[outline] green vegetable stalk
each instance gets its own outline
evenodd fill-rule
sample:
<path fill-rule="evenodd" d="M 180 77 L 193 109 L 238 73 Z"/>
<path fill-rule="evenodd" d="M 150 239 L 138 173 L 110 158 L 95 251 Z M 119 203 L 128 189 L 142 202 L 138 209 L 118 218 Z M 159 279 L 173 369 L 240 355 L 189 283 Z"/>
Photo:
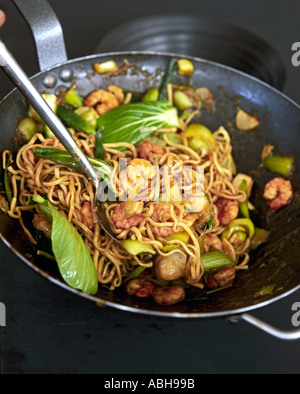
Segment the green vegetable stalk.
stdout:
<path fill-rule="evenodd" d="M 263 164 L 266 169 L 272 172 L 277 173 L 285 177 L 289 177 L 292 173 L 294 168 L 294 157 L 290 156 L 281 156 L 277 154 L 272 154 L 268 156 L 264 160 Z"/>
<path fill-rule="evenodd" d="M 87 294 L 95 294 L 98 290 L 98 279 L 97 272 L 90 254 L 89 251 L 82 238 L 70 222 L 46 200 L 40 196 L 34 196 L 33 201 L 39 204 L 41 212 L 51 221 L 52 225 L 51 236 L 52 250 L 58 265 L 59 270 L 66 283 L 73 288 L 81 290 Z"/>
<path fill-rule="evenodd" d="M 10 166 L 11 158 L 11 154 L 10 154 L 8 159 L 6 167 L 4 173 L 4 185 L 7 197 L 8 202 L 11 203 L 12 201 L 12 196 L 9 184 L 8 177 L 8 167 Z"/>
<path fill-rule="evenodd" d="M 234 266 L 235 264 L 226 254 L 219 250 L 213 250 L 209 252 L 201 255 L 201 258 L 205 271 L 219 270 L 219 269 L 230 266 Z"/>
<path fill-rule="evenodd" d="M 167 100 L 168 96 L 167 91 L 167 85 L 173 83 L 174 79 L 177 74 L 178 68 L 178 59 L 174 58 L 172 58 L 169 63 L 163 78 L 161 85 L 159 89 L 159 100 Z"/>
<path fill-rule="evenodd" d="M 57 109 L 57 114 L 58 116 L 66 127 L 69 127 L 74 129 L 78 132 L 82 132 L 88 135 L 95 134 L 95 127 L 90 124 L 84 119 L 79 115 L 77 114 L 72 110 L 63 106 L 58 106 Z"/>
<path fill-rule="evenodd" d="M 248 218 L 250 217 L 248 205 L 247 192 L 247 184 L 246 180 L 243 180 L 240 186 L 240 190 L 246 193 L 246 198 L 244 202 L 240 202 L 239 205 L 240 212 L 243 217 Z"/>

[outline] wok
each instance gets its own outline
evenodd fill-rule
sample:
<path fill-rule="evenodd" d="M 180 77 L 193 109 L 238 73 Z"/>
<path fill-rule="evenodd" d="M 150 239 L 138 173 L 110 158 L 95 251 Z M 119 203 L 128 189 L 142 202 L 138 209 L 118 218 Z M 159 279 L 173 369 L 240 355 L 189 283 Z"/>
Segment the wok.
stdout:
<path fill-rule="evenodd" d="M 196 68 L 190 82 L 183 76 L 177 76 L 176 84 L 184 84 L 191 82 L 193 86 L 205 86 L 211 90 L 215 98 L 216 110 L 213 114 L 203 111 L 198 119 L 214 131 L 223 124 L 231 134 L 234 156 L 240 172 L 251 174 L 254 178 L 252 202 L 256 207 L 252 217 L 256 225 L 271 230 L 269 242 L 252 252 L 250 269 L 239 272 L 232 287 L 212 295 L 205 301 L 185 301 L 173 306 L 163 307 L 144 299 L 131 298 L 119 290 L 111 292 L 100 286 L 97 295 L 90 296 L 69 287 L 61 278 L 55 263 L 37 255 L 17 221 L 0 212 L 0 236 L 4 243 L 25 263 L 43 277 L 63 288 L 89 300 L 101 307 L 111 307 L 121 310 L 155 316 L 178 318 L 195 318 L 228 317 L 230 321 L 244 320 L 281 339 L 300 339 L 300 330 L 286 332 L 278 330 L 251 316 L 247 312 L 267 305 L 289 295 L 300 288 L 299 234 L 300 222 L 299 197 L 299 171 L 295 171 L 292 180 L 295 194 L 292 202 L 282 209 L 272 213 L 268 211 L 266 202 L 262 198 L 262 193 L 265 183 L 276 175 L 267 172 L 260 165 L 260 154 L 264 144 L 272 144 L 279 152 L 294 155 L 299 166 L 299 142 L 300 106 L 280 92 L 261 81 L 244 73 L 220 64 L 189 56 Z M 147 52 L 117 52 L 93 55 L 72 60 L 67 60 L 62 31 L 57 19 L 46 1 L 14 0 L 32 28 L 36 43 L 41 72 L 33 76 L 31 80 L 40 92 L 46 91 L 53 93 L 76 82 L 78 92 L 83 96 L 101 86 L 106 87 L 110 82 L 130 91 L 143 92 L 150 86 L 159 86 L 165 69 L 174 54 Z M 15 89 L 0 102 L 0 150 L 8 149 L 17 150 L 19 142 L 14 132 L 19 120 L 26 115 L 28 105 L 19 91 Z M 109 80 L 105 76 L 93 73 L 93 63 L 112 59 L 120 66 L 125 58 L 136 65 L 126 72 Z M 252 131 L 240 132 L 234 126 L 235 113 L 239 107 L 249 112 L 255 112 L 261 121 L 259 127 Z M 276 284 L 275 290 L 270 294 L 259 296 L 261 289 L 268 284 Z M 0 192 L 4 193 L 4 185 L 0 183 Z"/>

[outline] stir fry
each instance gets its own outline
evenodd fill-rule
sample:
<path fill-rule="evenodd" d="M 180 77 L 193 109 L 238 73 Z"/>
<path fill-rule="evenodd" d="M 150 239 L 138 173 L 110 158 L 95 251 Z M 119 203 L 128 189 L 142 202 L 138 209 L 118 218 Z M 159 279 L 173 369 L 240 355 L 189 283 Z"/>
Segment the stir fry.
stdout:
<path fill-rule="evenodd" d="M 28 110 L 28 116 L 18 122 L 18 131 L 25 143 L 17 153 L 4 150 L 2 157 L 6 198 L 1 197 L 1 209 L 19 221 L 38 254 L 56 261 L 63 280 L 71 286 L 89 294 L 96 294 L 100 285 L 112 291 L 122 289 L 131 297 L 151 297 L 159 305 L 172 305 L 184 300 L 189 292 L 209 295 L 213 292 L 232 286 L 238 271 L 248 269 L 251 250 L 267 240 L 270 231 L 256 227 L 251 219 L 251 196 L 253 180 L 248 174 L 239 173 L 233 155 L 230 135 L 222 124 L 216 131 L 201 123 L 201 110 L 214 114 L 214 95 L 207 87 L 183 86 L 174 83 L 177 74 L 188 75 L 194 72 L 193 64 L 187 59 L 172 59 L 160 86 L 139 93 L 124 91 L 121 86 L 110 84 L 81 97 L 75 85 L 58 95 L 44 93 L 44 98 L 60 118 L 103 180 L 103 195 L 96 196 L 103 201 L 107 219 L 118 242 L 103 231 L 95 216 L 92 203 L 95 196 L 93 184 L 80 170 L 78 165 L 31 106 Z M 293 194 L 291 182 L 283 178 L 291 174 L 294 159 L 272 154 L 272 149 L 264 147 L 262 157 L 265 168 L 281 174 L 266 184 L 263 196 L 272 210 L 277 210 L 291 201 Z M 237 125 L 243 130 L 258 127 L 259 120 L 244 112 L 237 113 Z M 95 72 L 117 75 L 118 67 L 112 62 L 95 65 Z M 32 213 L 32 225 L 28 226 L 23 219 L 24 212 Z"/>

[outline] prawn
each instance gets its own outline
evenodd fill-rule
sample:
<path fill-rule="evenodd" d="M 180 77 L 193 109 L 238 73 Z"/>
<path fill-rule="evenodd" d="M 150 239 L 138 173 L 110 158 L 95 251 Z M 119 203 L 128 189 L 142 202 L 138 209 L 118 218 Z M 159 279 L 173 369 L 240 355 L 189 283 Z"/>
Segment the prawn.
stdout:
<path fill-rule="evenodd" d="M 166 149 L 160 146 L 149 141 L 145 141 L 141 146 L 139 152 L 139 156 L 143 159 L 147 160 L 153 163 L 160 159 L 166 152 Z"/>
<path fill-rule="evenodd" d="M 155 289 L 152 293 L 152 296 L 155 302 L 161 305 L 173 305 L 181 301 L 185 298 L 185 291 L 183 287 L 178 285 L 176 286 L 169 286 L 159 287 Z"/>
<path fill-rule="evenodd" d="M 142 191 L 146 190 L 148 192 L 149 181 L 151 180 L 155 173 L 155 167 L 153 167 L 149 161 L 142 159 L 132 159 L 126 169 L 122 170 L 119 175 L 120 187 L 121 189 L 120 194 L 125 194 L 130 197 L 131 200 L 135 199 Z M 140 200 L 143 198 L 139 198 Z"/>
<path fill-rule="evenodd" d="M 137 279 L 133 279 L 127 283 L 126 283 L 125 287 L 125 291 L 126 291 L 128 295 L 134 295 L 140 298 L 146 298 L 151 296 L 155 288 L 155 286 L 149 281 L 136 278 Z"/>
<path fill-rule="evenodd" d="M 34 217 L 32 223 L 35 229 L 42 232 L 45 236 L 46 237 L 50 239 L 51 237 L 52 225 L 50 221 L 42 214 L 34 214 Z"/>
<path fill-rule="evenodd" d="M 142 214 L 144 203 L 142 202 L 136 202 L 128 200 L 122 202 L 116 207 L 111 216 L 111 218 L 116 228 L 124 230 L 130 230 L 132 227 L 136 227 L 140 225 L 144 219 L 144 215 Z"/>
<path fill-rule="evenodd" d="M 96 110 L 99 115 L 102 115 L 112 109 L 118 107 L 122 103 L 124 99 L 124 95 L 122 89 L 113 85 L 108 86 L 108 90 L 100 89 L 93 92 L 86 97 L 84 101 L 84 106 L 91 107 L 96 106 Z"/>
<path fill-rule="evenodd" d="M 279 209 L 281 207 L 285 205 L 292 199 L 293 193 L 291 182 L 284 179 L 280 177 L 276 177 L 269 181 L 265 186 L 263 196 L 268 202 L 269 207 L 273 210 Z"/>
<path fill-rule="evenodd" d="M 239 209 L 239 205 L 237 201 L 231 199 L 221 198 L 217 200 L 216 204 L 215 204 L 218 210 L 218 218 L 222 226 L 227 226 L 230 222 L 234 220 L 238 217 Z"/>

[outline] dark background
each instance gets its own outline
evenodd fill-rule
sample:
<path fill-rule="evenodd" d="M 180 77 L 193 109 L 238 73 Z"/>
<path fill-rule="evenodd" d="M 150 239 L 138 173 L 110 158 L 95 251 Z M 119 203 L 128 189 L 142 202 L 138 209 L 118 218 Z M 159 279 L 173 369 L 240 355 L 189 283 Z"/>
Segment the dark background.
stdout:
<path fill-rule="evenodd" d="M 61 289 L 42 278 L 14 256 L 2 242 L 0 248 L 0 301 L 6 304 L 7 326 L 0 328 L 1 338 L 1 366 L 3 374 L 16 373 L 34 374 L 43 373 L 52 374 L 56 373 L 143 374 L 153 375 L 162 373 L 181 374 L 249 373 L 298 374 L 300 370 L 300 342 L 285 342 L 276 339 L 243 322 L 232 324 L 225 319 L 175 320 L 130 314 L 112 309 L 100 309 L 93 304 Z M 291 47 L 293 43 L 300 40 L 300 29 L 299 24 L 300 0 L 277 1 L 273 0 L 197 0 L 150 0 L 116 0 L 109 2 L 97 0 L 50 0 L 51 4 L 62 24 L 69 58 L 74 58 L 93 53 L 98 43 L 110 30 L 127 21 L 144 16 L 170 12 L 175 13 L 182 12 L 221 18 L 238 24 L 261 36 L 277 49 L 284 60 L 288 77 L 284 92 L 300 104 L 300 67 L 293 67 L 290 60 L 292 55 Z M 0 0 L 0 7 L 6 11 L 8 20 L 1 33 L 2 38 L 28 74 L 32 75 L 39 71 L 32 36 L 27 26 L 10 0 Z M 282 329 L 293 330 L 291 322 L 293 302 L 300 302 L 299 291 L 275 303 L 255 311 L 253 315 Z M 0 98 L 4 97 L 13 87 L 4 75 L 0 75 Z"/>

